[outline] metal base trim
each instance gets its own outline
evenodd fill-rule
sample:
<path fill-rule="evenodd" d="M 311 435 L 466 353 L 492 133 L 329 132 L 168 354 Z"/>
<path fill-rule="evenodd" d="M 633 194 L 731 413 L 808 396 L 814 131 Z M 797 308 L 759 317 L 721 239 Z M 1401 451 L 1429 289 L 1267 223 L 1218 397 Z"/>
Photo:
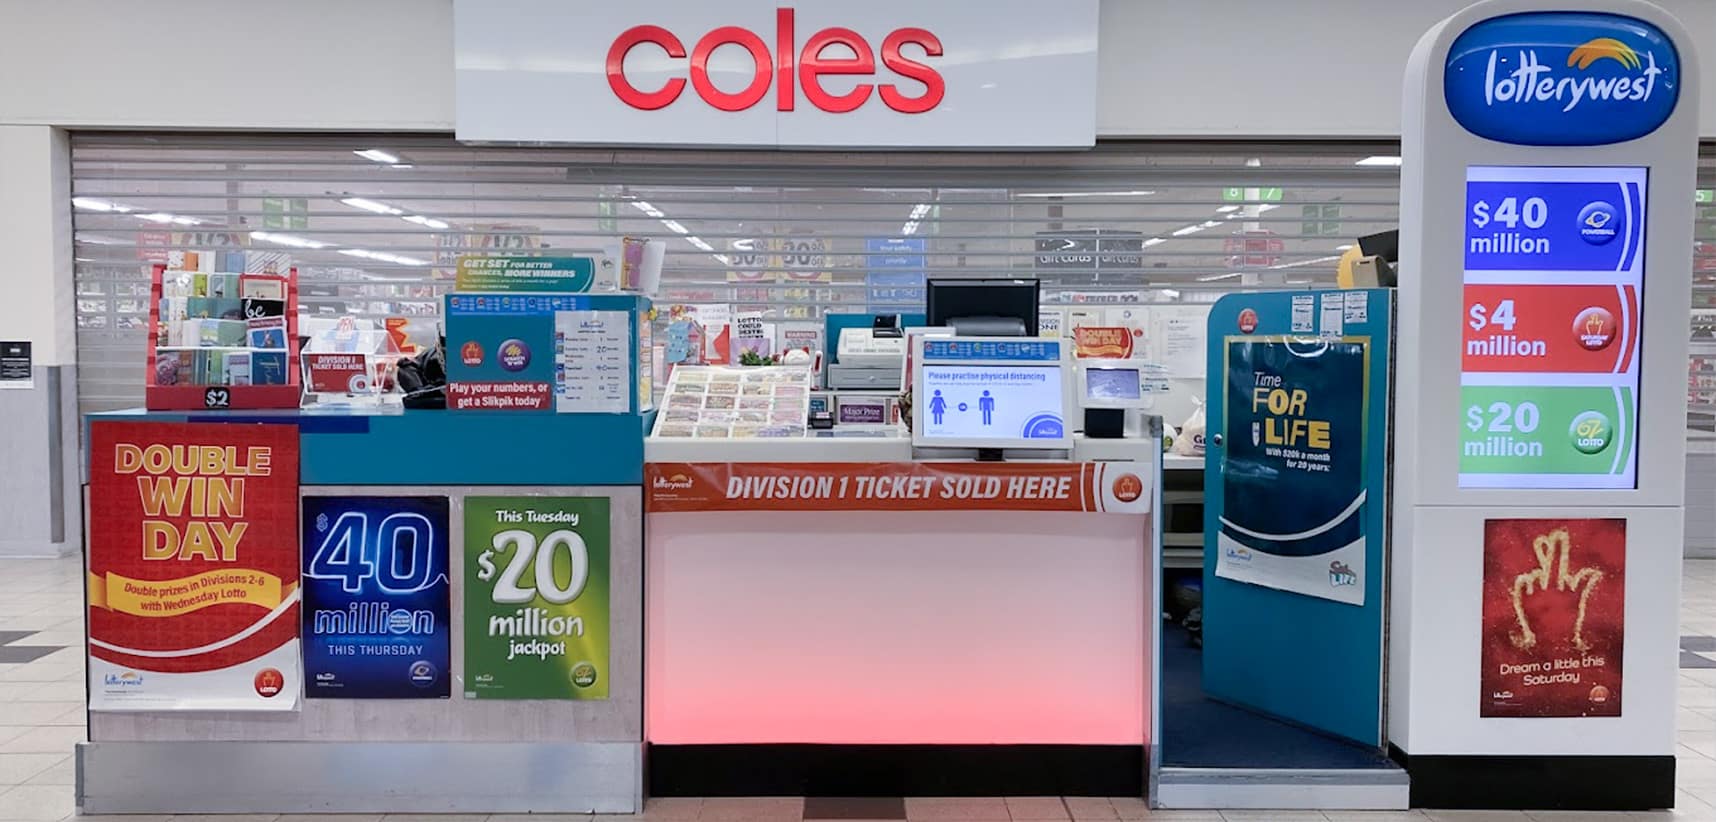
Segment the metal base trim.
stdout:
<path fill-rule="evenodd" d="M 642 806 L 642 743 L 334 743 L 255 741 L 251 742 L 85 742 L 76 747 L 77 803 L 80 814 L 419 813 L 640 813 Z"/>
<path fill-rule="evenodd" d="M 1410 782 L 1406 771 L 1395 769 L 1357 770 L 1302 769 L 1222 769 L 1165 767 L 1160 770 L 1154 790 L 1154 805 L 1167 809 L 1368 810 L 1407 810 L 1410 798 Z"/>

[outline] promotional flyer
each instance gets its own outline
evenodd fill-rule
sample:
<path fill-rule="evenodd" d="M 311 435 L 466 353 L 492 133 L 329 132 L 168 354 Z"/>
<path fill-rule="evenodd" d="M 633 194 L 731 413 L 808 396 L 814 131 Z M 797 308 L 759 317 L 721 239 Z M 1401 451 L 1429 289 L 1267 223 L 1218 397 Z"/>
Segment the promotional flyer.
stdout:
<path fill-rule="evenodd" d="M 1617 717 L 1622 715 L 1622 666 L 1624 637 L 1626 520 L 1616 519 L 1491 519 L 1484 526 L 1481 687 L 1480 712 L 1481 717 Z"/>
<path fill-rule="evenodd" d="M 1361 337 L 1327 338 L 1241 336 L 1228 338 L 1226 349 L 1226 427 L 1224 499 L 1215 575 L 1219 577 L 1355 605 L 1364 605 L 1366 541 L 1382 535 L 1366 533 L 1367 479 L 1365 465 L 1369 338 Z M 1294 490 L 1291 494 L 1273 493 L 1285 486 Z"/>
<path fill-rule="evenodd" d="M 1143 514 L 1150 513 L 1155 473 L 1146 462 L 1109 461 L 1093 463 L 1042 462 L 1000 463 L 929 462 L 860 463 L 651 463 L 646 466 L 647 505 L 652 514 L 713 511 L 901 511 L 1002 510 Z"/>
<path fill-rule="evenodd" d="M 298 432 L 296 426 L 97 421 L 90 424 L 88 598 L 90 710 L 288 711 L 296 709 L 300 691 L 297 511 L 298 503 Z"/>
<path fill-rule="evenodd" d="M 306 696 L 336 698 L 446 698 L 450 695 L 449 504 L 446 497 L 304 497 L 302 501 L 304 610 L 303 625 Z"/>
<path fill-rule="evenodd" d="M 554 699 L 599 700 L 608 698 L 610 667 L 610 501 L 604 497 L 465 497 L 464 506 L 465 697 L 488 699 Z"/>

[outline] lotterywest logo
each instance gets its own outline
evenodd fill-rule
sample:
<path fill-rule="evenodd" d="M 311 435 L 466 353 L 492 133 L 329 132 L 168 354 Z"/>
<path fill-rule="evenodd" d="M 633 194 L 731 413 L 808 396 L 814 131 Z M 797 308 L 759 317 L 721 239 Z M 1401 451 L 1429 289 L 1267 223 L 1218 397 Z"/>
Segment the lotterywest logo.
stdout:
<path fill-rule="evenodd" d="M 1452 117 L 1470 132 L 1487 139 L 1522 145 L 1600 145 L 1628 141 L 1650 134 L 1668 119 L 1678 101 L 1680 66 L 1675 47 L 1658 27 L 1635 18 L 1603 13 L 1533 12 L 1497 17 L 1477 23 L 1460 35 L 1449 49 L 1444 76 L 1444 96 Z"/>
<path fill-rule="evenodd" d="M 693 484 L 692 479 L 684 473 L 677 473 L 669 477 L 656 476 L 651 486 L 657 490 L 689 490 Z"/>
<path fill-rule="evenodd" d="M 688 52 L 681 37 L 658 25 L 638 25 L 624 31 L 613 41 L 606 58 L 606 77 L 615 95 L 630 107 L 642 110 L 658 110 L 673 104 L 684 91 L 688 79 L 676 75 L 654 90 L 639 89 L 627 74 L 625 61 L 632 50 L 647 43 L 671 58 L 690 58 L 687 73 L 697 96 L 716 109 L 731 112 L 747 110 L 764 100 L 773 86 L 777 111 L 794 111 L 797 100 L 796 84 L 810 103 L 824 112 L 845 113 L 862 107 L 874 93 L 889 109 L 908 115 L 934 110 L 945 94 L 945 81 L 937 70 L 920 60 L 943 56 L 943 45 L 936 35 L 922 28 L 902 27 L 886 35 L 881 44 L 880 63 L 909 84 L 857 82 L 847 93 L 833 94 L 824 89 L 821 78 L 828 75 L 877 77 L 877 53 L 867 39 L 852 29 L 835 26 L 814 32 L 799 49 L 795 39 L 795 9 L 777 8 L 774 52 L 759 34 L 737 25 L 723 25 L 703 35 Z M 750 82 L 740 91 L 719 89 L 710 77 L 710 59 L 722 46 L 735 46 L 748 52 L 755 69 Z M 907 57 L 907 47 L 922 54 L 922 58 Z"/>

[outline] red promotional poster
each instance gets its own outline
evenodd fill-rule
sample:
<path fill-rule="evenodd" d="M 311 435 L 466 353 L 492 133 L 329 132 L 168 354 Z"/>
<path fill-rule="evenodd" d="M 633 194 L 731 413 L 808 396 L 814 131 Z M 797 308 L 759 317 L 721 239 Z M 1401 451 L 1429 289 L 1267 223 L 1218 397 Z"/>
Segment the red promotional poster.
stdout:
<path fill-rule="evenodd" d="M 1127 358 L 1132 356 L 1135 333 L 1142 334 L 1124 326 L 1112 327 L 1080 326 L 1073 329 L 1076 356 L 1083 358 Z"/>
<path fill-rule="evenodd" d="M 1622 658 L 1624 631 L 1626 524 L 1625 519 L 1498 519 L 1485 521 L 1484 548 L 1481 717 L 1614 717 L 1622 715 Z"/>
<path fill-rule="evenodd" d="M 1148 464 L 1116 461 L 1095 463 L 960 463 L 912 462 L 890 463 L 650 463 L 646 472 L 647 509 L 652 513 L 773 510 L 784 511 L 864 510 L 871 511 L 1013 510 L 1140 514 L 1149 513 L 1154 475 Z"/>
<path fill-rule="evenodd" d="M 1465 306 L 1462 359 L 1463 372 L 1556 373 L 1627 373 L 1633 368 L 1640 334 L 1637 288 L 1629 285 L 1593 285 L 1467 284 L 1463 290 Z"/>
<path fill-rule="evenodd" d="M 220 710 L 266 711 L 295 710 L 301 690 L 299 655 L 298 436 L 296 426 L 141 422 L 95 422 L 90 425 L 89 551 L 87 569 L 90 709 L 107 711 Z"/>
<path fill-rule="evenodd" d="M 362 393 L 368 391 L 370 386 L 366 355 L 351 353 L 303 353 L 302 358 L 306 373 L 306 381 L 309 391 L 328 393 Z"/>

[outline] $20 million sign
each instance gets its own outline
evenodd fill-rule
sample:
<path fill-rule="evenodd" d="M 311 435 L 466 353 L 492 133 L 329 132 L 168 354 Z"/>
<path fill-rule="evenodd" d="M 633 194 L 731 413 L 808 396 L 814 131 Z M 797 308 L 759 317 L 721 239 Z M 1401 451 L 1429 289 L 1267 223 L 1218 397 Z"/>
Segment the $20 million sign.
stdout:
<path fill-rule="evenodd" d="M 608 498 L 524 497 L 465 497 L 465 672 L 466 698 L 599 700 L 608 698 L 610 671 L 610 516 Z"/>
<path fill-rule="evenodd" d="M 300 694 L 297 515 L 298 431 L 290 425 L 101 422 L 90 425 L 90 527 L 88 567 L 89 693 L 92 710 L 293 710 Z"/>

